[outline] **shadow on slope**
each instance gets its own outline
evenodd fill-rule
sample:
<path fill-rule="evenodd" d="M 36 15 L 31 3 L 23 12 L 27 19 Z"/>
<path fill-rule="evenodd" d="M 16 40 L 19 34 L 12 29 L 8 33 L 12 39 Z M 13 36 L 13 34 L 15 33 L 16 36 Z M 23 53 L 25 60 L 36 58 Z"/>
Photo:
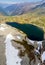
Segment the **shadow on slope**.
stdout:
<path fill-rule="evenodd" d="M 27 34 L 27 37 L 32 40 L 41 41 L 44 39 L 44 31 L 40 28 L 31 24 L 21 24 L 14 22 L 6 22 L 6 24 L 7 24 L 20 30 Z"/>

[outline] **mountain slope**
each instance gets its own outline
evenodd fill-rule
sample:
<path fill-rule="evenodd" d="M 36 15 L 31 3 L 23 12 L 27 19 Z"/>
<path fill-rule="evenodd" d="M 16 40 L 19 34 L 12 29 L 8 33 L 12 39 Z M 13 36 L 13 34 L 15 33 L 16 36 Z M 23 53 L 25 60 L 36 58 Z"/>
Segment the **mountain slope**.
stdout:
<path fill-rule="evenodd" d="M 4 9 L 8 12 L 9 15 L 16 15 L 23 14 L 29 12 L 31 8 L 35 7 L 37 4 L 35 3 L 22 3 L 18 4 L 14 4 Z"/>
<path fill-rule="evenodd" d="M 45 1 L 37 2 L 36 3 L 20 3 L 20 4 L 12 4 L 12 5 L 5 8 L 6 11 L 9 15 L 20 15 L 20 14 L 24 14 L 29 12 L 35 12 L 35 11 L 39 11 L 38 13 L 42 14 L 45 13 Z M 40 11 L 39 10 L 40 10 Z"/>
<path fill-rule="evenodd" d="M 42 3 L 33 8 L 32 9 L 33 13 L 34 11 L 37 12 L 39 14 L 45 14 L 45 2 Z"/>
<path fill-rule="evenodd" d="M 33 13 L 31 12 L 35 13 L 39 14 L 37 15 L 44 14 L 45 16 L 45 0 L 38 2 L 27 2 L 23 3 L 11 4 L 0 4 L 0 13 L 4 15 L 8 15 L 6 14 L 14 16 L 15 15 L 19 15 L 27 13 Z"/>
<path fill-rule="evenodd" d="M 3 8 L 1 6 L 0 9 L 0 14 L 4 15 L 8 15 L 7 14 Z"/>
<path fill-rule="evenodd" d="M 9 6 L 10 6 L 10 4 L 4 3 L 0 3 L 0 7 L 5 8 Z"/>

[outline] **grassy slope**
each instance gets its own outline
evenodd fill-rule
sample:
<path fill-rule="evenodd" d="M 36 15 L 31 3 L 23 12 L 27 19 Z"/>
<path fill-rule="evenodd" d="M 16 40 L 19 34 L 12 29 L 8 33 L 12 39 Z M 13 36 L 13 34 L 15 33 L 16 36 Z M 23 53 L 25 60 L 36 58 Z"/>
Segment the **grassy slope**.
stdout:
<path fill-rule="evenodd" d="M 35 13 L 30 13 L 17 16 L 0 16 L 0 21 L 1 23 L 6 22 L 16 22 L 23 23 L 27 23 L 35 25 L 40 27 L 43 28 L 44 32 L 45 30 L 45 15 L 41 14 L 43 15 L 37 15 L 36 11 Z"/>

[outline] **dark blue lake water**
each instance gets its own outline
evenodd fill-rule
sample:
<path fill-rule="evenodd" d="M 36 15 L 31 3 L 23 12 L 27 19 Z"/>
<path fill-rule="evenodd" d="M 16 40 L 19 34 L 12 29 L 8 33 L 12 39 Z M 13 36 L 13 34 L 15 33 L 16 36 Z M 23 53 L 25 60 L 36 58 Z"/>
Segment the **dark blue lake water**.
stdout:
<path fill-rule="evenodd" d="M 14 22 L 7 22 L 5 23 L 11 26 L 20 30 L 27 34 L 28 38 L 32 40 L 42 41 L 44 38 L 44 31 L 40 28 L 31 24 L 21 24 Z"/>

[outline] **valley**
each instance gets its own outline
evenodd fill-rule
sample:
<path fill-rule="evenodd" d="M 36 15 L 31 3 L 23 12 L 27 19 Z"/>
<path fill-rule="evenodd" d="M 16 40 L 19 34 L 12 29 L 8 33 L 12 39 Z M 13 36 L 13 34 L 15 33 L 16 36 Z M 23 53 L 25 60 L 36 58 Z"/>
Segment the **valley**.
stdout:
<path fill-rule="evenodd" d="M 9 3 L 11 4 L 7 3 L 0 3 L 0 65 L 45 65 L 45 55 L 44 57 L 45 53 L 45 0 L 41 0 L 43 1 L 35 2 L 31 2 L 17 3 L 13 4 Z"/>

